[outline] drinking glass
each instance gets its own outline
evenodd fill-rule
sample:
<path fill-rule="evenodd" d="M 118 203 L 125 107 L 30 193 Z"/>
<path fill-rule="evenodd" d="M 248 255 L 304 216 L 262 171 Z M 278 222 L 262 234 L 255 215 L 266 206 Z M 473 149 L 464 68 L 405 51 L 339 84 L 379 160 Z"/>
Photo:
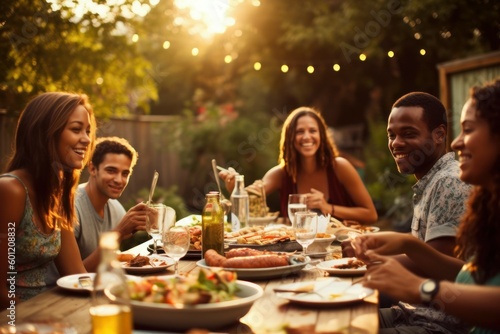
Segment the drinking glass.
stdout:
<path fill-rule="evenodd" d="M 303 255 L 306 255 L 308 246 L 313 243 L 317 233 L 318 217 L 316 212 L 308 211 L 303 212 L 297 212 L 295 215 L 295 236 L 296 240 L 303 248 Z"/>
<path fill-rule="evenodd" d="M 153 210 L 150 210 L 146 220 L 146 232 L 152 237 L 153 245 L 153 253 L 157 255 L 157 242 L 161 240 L 161 235 L 162 227 L 164 226 L 166 217 L 167 207 L 163 204 L 159 204 L 155 203 L 148 206 Z"/>
<path fill-rule="evenodd" d="M 189 248 L 190 242 L 189 228 L 185 226 L 177 226 L 173 225 L 166 228 L 163 232 L 162 241 L 163 239 L 163 247 L 166 255 L 174 259 L 175 263 L 174 272 L 175 270 L 175 275 L 178 275 L 178 263 L 180 259 L 185 256 Z"/>
<path fill-rule="evenodd" d="M 288 216 L 292 227 L 294 227 L 295 226 L 294 221 L 294 217 L 296 212 L 300 212 L 307 211 L 306 200 L 307 196 L 304 194 L 290 194 L 288 200 Z"/>

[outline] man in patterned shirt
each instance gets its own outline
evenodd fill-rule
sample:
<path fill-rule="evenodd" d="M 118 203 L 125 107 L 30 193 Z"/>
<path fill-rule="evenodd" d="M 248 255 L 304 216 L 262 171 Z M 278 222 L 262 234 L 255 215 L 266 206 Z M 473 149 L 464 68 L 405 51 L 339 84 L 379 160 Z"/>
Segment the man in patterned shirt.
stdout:
<path fill-rule="evenodd" d="M 445 108 L 437 98 L 429 94 L 421 92 L 414 92 L 403 96 L 395 102 L 388 119 L 388 147 L 395 160 L 399 172 L 403 174 L 413 174 L 417 180 L 413 187 L 414 194 L 413 199 L 414 208 L 411 229 L 412 235 L 424 241 L 434 248 L 445 254 L 452 256 L 455 245 L 455 236 L 461 217 L 465 211 L 465 202 L 472 187 L 459 180 L 459 167 L 453 152 L 447 153 L 446 137 L 447 131 L 447 121 Z M 408 266 L 416 270 L 408 259 L 400 259 Z"/>
<path fill-rule="evenodd" d="M 413 187 L 413 216 L 410 233 L 442 253 L 453 256 L 457 228 L 465 209 L 465 203 L 472 187 L 459 180 L 459 167 L 453 152 L 447 153 L 446 137 L 447 131 L 446 111 L 442 103 L 434 96 L 421 92 L 414 92 L 403 96 L 395 102 L 389 115 L 387 131 L 388 137 L 388 147 L 395 160 L 399 172 L 403 174 L 413 174 L 417 180 Z M 466 333 L 468 329 L 455 318 L 423 305 L 411 305 L 399 302 L 397 306 L 381 310 L 381 333 Z M 414 272 L 425 277 L 424 273 L 416 267 L 406 255 L 399 255 L 398 260 Z"/>

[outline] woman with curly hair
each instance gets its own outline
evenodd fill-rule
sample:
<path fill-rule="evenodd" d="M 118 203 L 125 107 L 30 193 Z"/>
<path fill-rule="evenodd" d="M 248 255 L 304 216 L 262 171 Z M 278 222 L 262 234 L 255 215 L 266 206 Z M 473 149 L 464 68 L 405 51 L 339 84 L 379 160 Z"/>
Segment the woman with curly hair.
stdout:
<path fill-rule="evenodd" d="M 365 224 L 373 224 L 377 219 L 377 214 L 372 200 L 357 171 L 345 158 L 340 157 L 328 132 L 326 123 L 320 113 L 314 109 L 307 107 L 299 107 L 290 113 L 283 125 L 281 134 L 280 145 L 279 164 L 268 171 L 262 179 L 266 195 L 279 190 L 281 213 L 283 217 L 287 216 L 288 194 L 307 194 L 307 208 L 319 211 L 325 215 L 329 214 L 341 220 L 353 220 Z M 232 168 L 228 171 L 222 171 L 218 174 L 225 182 L 229 192 L 234 186 L 234 177 L 236 173 Z"/>
<path fill-rule="evenodd" d="M 0 175 L 0 256 L 1 260 L 0 285 L 0 307 L 4 309 L 38 294 L 46 288 L 45 280 L 48 266 L 54 260 L 61 274 L 66 275 L 86 272 L 82 262 L 72 228 L 76 222 L 74 203 L 75 192 L 81 171 L 92 155 L 96 129 L 93 111 L 85 95 L 56 92 L 40 94 L 31 100 L 21 114 L 16 129 L 14 152 L 7 166 L 5 174 Z"/>
<path fill-rule="evenodd" d="M 452 147 L 458 154 L 460 165 L 460 179 L 475 186 L 469 199 L 467 209 L 458 231 L 456 251 L 458 258 L 450 257 L 438 252 L 417 239 L 410 236 L 389 232 L 358 237 L 353 243 L 357 256 L 369 263 L 378 263 L 370 266 L 365 276 L 364 285 L 385 292 L 396 299 L 412 303 L 423 303 L 458 318 L 466 324 L 472 326 L 469 333 L 500 333 L 499 305 L 500 301 L 500 79 L 483 87 L 472 87 L 469 100 L 464 105 L 461 117 L 461 132 L 453 142 Z M 427 278 L 416 276 L 400 265 L 394 258 L 382 255 L 391 255 L 405 253 L 423 270 Z M 401 327 L 390 328 L 394 315 L 389 309 L 381 309 L 381 327 L 389 328 L 379 333 L 403 333 Z M 406 320 L 410 326 L 413 320 L 412 316 L 408 316 Z"/>

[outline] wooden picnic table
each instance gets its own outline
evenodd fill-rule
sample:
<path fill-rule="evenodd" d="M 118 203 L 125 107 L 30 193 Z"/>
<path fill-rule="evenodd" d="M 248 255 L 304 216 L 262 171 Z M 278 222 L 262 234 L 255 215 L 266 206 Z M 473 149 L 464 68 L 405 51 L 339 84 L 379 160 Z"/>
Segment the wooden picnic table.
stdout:
<path fill-rule="evenodd" d="M 363 300 L 350 305 L 318 308 L 298 306 L 278 297 L 272 289 L 283 284 L 305 281 L 324 280 L 325 272 L 312 266 L 308 266 L 298 272 L 276 278 L 254 281 L 264 289 L 264 295 L 255 302 L 247 314 L 232 326 L 217 330 L 217 333 L 288 333 L 361 333 L 365 334 L 378 333 L 378 296 L 376 292 Z M 79 292 L 69 291 L 57 286 L 27 301 L 16 305 L 15 316 L 16 324 L 38 321 L 67 323 L 80 334 L 92 333 L 90 314 L 89 316 L 90 298 L 88 292 Z M 194 260 L 181 260 L 179 264 L 179 270 L 181 274 L 196 274 L 199 268 Z M 144 255 L 148 253 L 147 246 L 152 242 L 148 241 L 127 251 L 127 253 Z M 155 328 L 146 328 L 135 325 L 134 333 L 165 333 L 165 330 L 159 330 Z M 10 320 L 8 311 L 2 311 L 0 315 L 0 324 L 5 324 Z M 358 277 L 343 277 L 338 278 L 350 282 Z M 163 274 L 172 274 L 170 268 Z M 196 324 L 195 318 L 192 324 Z"/>

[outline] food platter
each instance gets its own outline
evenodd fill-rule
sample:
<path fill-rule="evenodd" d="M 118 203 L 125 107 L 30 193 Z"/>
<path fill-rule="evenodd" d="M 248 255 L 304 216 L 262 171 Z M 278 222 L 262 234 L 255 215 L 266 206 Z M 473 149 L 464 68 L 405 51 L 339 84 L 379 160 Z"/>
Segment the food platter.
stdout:
<path fill-rule="evenodd" d="M 339 281 L 336 279 L 326 279 L 317 281 L 293 283 L 279 286 L 278 289 L 291 290 L 291 291 L 299 289 L 305 286 L 313 286 L 312 292 L 276 292 L 278 297 L 286 299 L 295 304 L 317 307 L 334 306 L 341 306 L 354 303 L 359 302 L 374 292 L 372 289 L 365 288 L 360 284 L 353 284 L 351 282 Z"/>
<path fill-rule="evenodd" d="M 284 277 L 291 274 L 295 273 L 301 270 L 310 262 L 310 258 L 306 256 L 306 260 L 302 263 L 294 264 L 279 267 L 261 268 L 225 268 L 223 269 L 236 272 L 238 278 L 241 279 L 259 280 L 280 277 Z M 204 259 L 195 262 L 199 267 L 206 268 L 214 268 L 207 265 Z"/>
<path fill-rule="evenodd" d="M 193 327 L 193 324 L 201 328 L 205 328 L 210 330 L 224 327 L 236 322 L 248 312 L 255 301 L 263 295 L 263 291 L 261 287 L 254 283 L 237 280 L 238 291 L 236 293 L 238 299 L 216 303 L 198 305 L 186 307 L 176 307 L 166 304 L 137 301 L 131 301 L 134 324 L 152 327 L 156 329 L 175 331 L 185 331 Z"/>
<path fill-rule="evenodd" d="M 169 267 L 174 265 L 176 261 L 166 256 L 156 255 L 151 255 L 147 257 L 150 259 L 150 264 L 140 267 L 132 267 L 128 266 L 127 262 L 122 262 L 122 267 L 127 273 L 132 274 L 148 274 L 160 272 L 165 271 Z"/>
<path fill-rule="evenodd" d="M 347 264 L 350 261 L 356 260 L 356 258 L 343 258 L 321 262 L 316 265 L 316 267 L 329 273 L 330 274 L 342 276 L 343 275 L 351 275 L 349 276 L 358 275 L 362 275 L 367 271 L 366 265 L 358 268 L 348 269 L 334 268 L 334 266 Z"/>

